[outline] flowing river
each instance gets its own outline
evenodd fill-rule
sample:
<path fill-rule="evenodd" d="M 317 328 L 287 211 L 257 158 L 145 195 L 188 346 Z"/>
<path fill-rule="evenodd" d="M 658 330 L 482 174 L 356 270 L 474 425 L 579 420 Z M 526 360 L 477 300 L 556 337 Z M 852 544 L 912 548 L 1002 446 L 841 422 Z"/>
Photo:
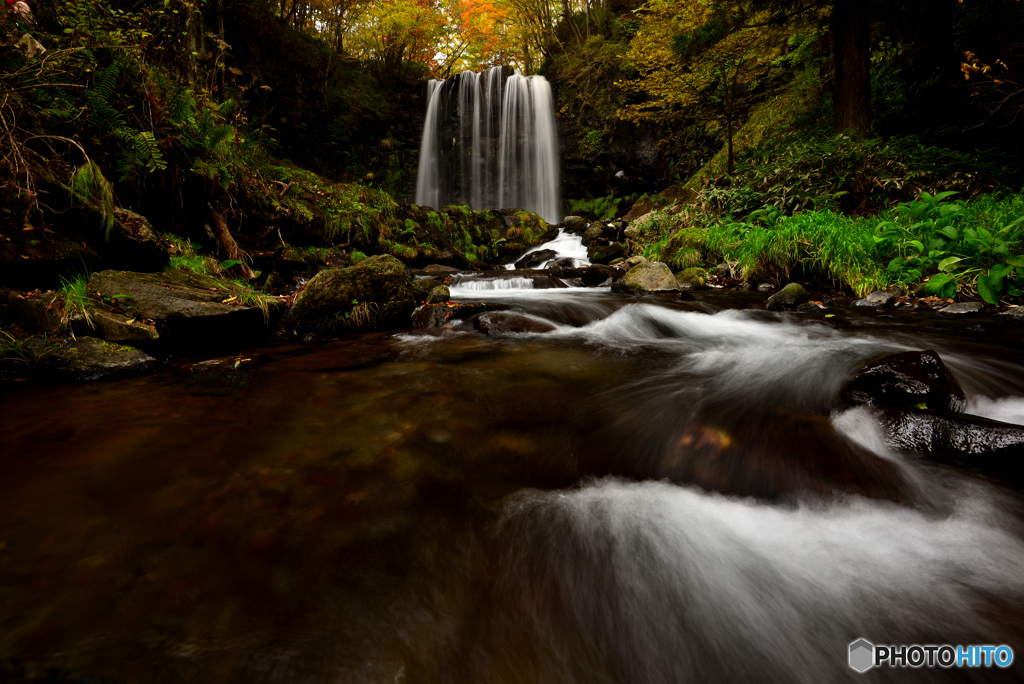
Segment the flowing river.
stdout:
<path fill-rule="evenodd" d="M 555 327 L 550 333 L 491 336 L 457 330 L 356 335 L 320 345 L 277 344 L 246 355 L 260 363 L 217 370 L 184 360 L 153 376 L 81 386 L 33 385 L 0 394 L 0 656 L 69 669 L 77 675 L 131 682 L 474 682 L 652 682 L 1019 681 L 1024 673 L 1024 510 L 1020 491 L 979 475 L 887 449 L 869 409 L 839 409 L 836 395 L 844 374 L 864 360 L 901 350 L 936 349 L 965 389 L 971 413 L 1024 424 L 1024 373 L 1021 328 L 943 320 L 928 312 L 892 316 L 846 310 L 836 317 L 765 313 L 762 295 L 704 290 L 692 302 L 628 299 L 601 289 L 480 288 L 452 287 L 454 300 L 500 302 Z M 860 676 L 847 665 L 847 645 L 861 636 L 875 644 L 1008 644 L 1019 656 L 1008 669 L 877 669 Z"/>

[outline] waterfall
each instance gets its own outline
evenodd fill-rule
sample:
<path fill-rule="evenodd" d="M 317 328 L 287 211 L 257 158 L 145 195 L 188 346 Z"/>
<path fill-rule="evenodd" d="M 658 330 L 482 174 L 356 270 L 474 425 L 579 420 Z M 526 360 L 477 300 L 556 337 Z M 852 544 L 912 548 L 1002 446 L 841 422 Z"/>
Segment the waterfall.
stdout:
<path fill-rule="evenodd" d="M 428 84 L 426 113 L 420 151 L 415 203 L 435 207 L 451 204 L 468 204 L 472 209 L 513 208 L 535 211 L 551 224 L 559 221 L 559 158 L 551 85 L 541 76 L 526 76 L 503 67 L 493 67 L 482 73 L 466 71 L 446 80 L 431 80 Z"/>

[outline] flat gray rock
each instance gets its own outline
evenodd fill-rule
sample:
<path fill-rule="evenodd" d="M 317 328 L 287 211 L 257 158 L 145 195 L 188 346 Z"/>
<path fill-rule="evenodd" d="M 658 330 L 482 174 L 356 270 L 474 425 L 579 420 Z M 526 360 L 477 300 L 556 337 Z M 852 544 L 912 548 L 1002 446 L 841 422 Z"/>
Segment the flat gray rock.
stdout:
<path fill-rule="evenodd" d="M 949 305 L 939 310 L 939 313 L 951 315 L 967 315 L 980 313 L 985 310 L 985 305 L 980 302 L 957 302 Z"/>

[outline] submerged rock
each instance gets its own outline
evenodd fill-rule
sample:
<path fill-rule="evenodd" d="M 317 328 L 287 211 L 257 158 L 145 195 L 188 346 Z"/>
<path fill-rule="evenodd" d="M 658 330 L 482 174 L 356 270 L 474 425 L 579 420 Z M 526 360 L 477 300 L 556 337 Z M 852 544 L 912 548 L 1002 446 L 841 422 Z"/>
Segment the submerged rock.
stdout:
<path fill-rule="evenodd" d="M 962 411 L 966 406 L 966 397 L 960 385 L 948 370 L 936 352 L 929 350 L 893 354 L 863 365 L 853 371 L 840 390 L 840 398 L 848 404 L 917 408 L 924 408 L 942 413 Z"/>
<path fill-rule="evenodd" d="M 644 294 L 666 292 L 680 292 L 680 288 L 670 268 L 664 262 L 644 262 L 634 266 L 623 276 L 612 284 L 612 291 L 624 294 Z"/>
<path fill-rule="evenodd" d="M 976 416 L 956 413 L 942 415 L 934 411 L 887 407 L 880 411 L 879 416 L 884 429 L 888 445 L 893 448 L 929 455 L 941 462 L 978 469 L 988 474 L 1010 480 L 1017 484 L 1024 483 L 1024 426 L 1005 423 Z"/>
<path fill-rule="evenodd" d="M 284 320 L 285 328 L 298 334 L 312 333 L 329 335 L 358 330 L 377 330 L 408 326 L 415 304 L 417 289 L 405 267 L 399 260 L 389 255 L 377 255 L 361 261 L 356 265 L 341 269 L 328 269 L 317 274 L 296 297 Z"/>
<path fill-rule="evenodd" d="M 411 324 L 413 328 L 426 329 L 443 327 L 451 323 L 465 319 L 486 311 L 502 311 L 508 309 L 506 305 L 491 303 L 439 303 L 437 304 L 425 304 L 415 309 L 411 317 Z"/>
<path fill-rule="evenodd" d="M 29 340 L 22 348 L 31 356 L 37 376 L 50 380 L 70 382 L 88 382 L 106 378 L 125 377 L 149 372 L 160 364 L 157 360 L 134 347 L 126 346 L 89 337 L 80 337 L 58 342 L 45 340 L 37 337 Z"/>
<path fill-rule="evenodd" d="M 499 335 L 513 333 L 545 333 L 555 330 L 555 326 L 549 322 L 532 316 L 510 311 L 497 311 L 478 314 L 465 321 L 480 332 L 489 335 Z"/>
<path fill-rule="evenodd" d="M 800 414 L 783 410 L 768 410 L 745 415 L 742 421 L 705 419 L 685 425 L 657 451 L 640 456 L 618 444 L 605 444 L 613 438 L 599 431 L 596 440 L 580 459 L 581 468 L 586 472 L 607 473 L 647 479 L 667 479 L 727 495 L 750 496 L 768 500 L 797 500 L 808 497 L 832 497 L 838 494 L 896 501 L 910 501 L 914 496 L 898 464 L 874 454 L 839 434 L 828 416 Z"/>
<path fill-rule="evenodd" d="M 803 286 L 798 283 L 790 283 L 766 300 L 765 308 L 770 311 L 777 311 L 795 308 L 807 300 L 807 295 Z"/>

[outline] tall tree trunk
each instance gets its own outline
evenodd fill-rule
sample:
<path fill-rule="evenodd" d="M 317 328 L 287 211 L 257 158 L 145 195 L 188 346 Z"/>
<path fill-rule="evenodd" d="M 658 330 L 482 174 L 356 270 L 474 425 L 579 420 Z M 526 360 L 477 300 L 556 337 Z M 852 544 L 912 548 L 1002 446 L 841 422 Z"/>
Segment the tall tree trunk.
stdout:
<path fill-rule="evenodd" d="M 871 102 L 869 44 L 870 24 L 869 3 L 865 0 L 834 0 L 831 23 L 834 69 L 834 107 L 833 130 L 840 131 L 851 129 L 858 133 L 867 134 L 871 126 Z"/>

